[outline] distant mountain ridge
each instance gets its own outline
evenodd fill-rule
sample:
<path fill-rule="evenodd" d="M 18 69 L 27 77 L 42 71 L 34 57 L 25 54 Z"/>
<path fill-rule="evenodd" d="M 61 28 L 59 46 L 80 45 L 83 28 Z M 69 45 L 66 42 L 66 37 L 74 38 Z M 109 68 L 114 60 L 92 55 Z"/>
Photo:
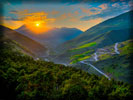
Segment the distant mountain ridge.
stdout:
<path fill-rule="evenodd" d="M 76 37 L 82 33 L 82 31 L 76 28 L 69 28 L 65 27 L 59 28 L 53 28 L 50 30 L 49 30 L 46 32 L 40 34 L 36 34 L 28 29 L 26 26 L 27 25 L 24 25 L 19 28 L 14 31 L 16 31 L 31 38 L 32 39 L 37 41 L 41 43 L 42 44 L 46 43 L 52 47 L 53 46 L 55 46 L 63 43 Z"/>

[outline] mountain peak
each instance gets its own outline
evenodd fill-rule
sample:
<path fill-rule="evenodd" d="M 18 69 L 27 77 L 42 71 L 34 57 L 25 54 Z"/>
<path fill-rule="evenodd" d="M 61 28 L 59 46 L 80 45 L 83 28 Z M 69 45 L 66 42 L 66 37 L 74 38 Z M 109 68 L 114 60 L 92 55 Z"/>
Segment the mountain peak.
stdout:
<path fill-rule="evenodd" d="M 76 28 L 70 28 L 66 27 L 56 28 L 56 27 L 51 29 L 51 30 L 48 31 L 41 34 L 34 34 L 34 33 L 29 30 L 31 29 L 26 28 L 25 24 L 24 26 L 23 24 L 20 28 L 16 29 L 16 31 L 31 38 L 32 39 L 33 39 L 41 43 L 41 44 L 48 43 L 48 45 L 52 45 L 53 46 L 58 45 L 72 39 L 76 37 L 82 33 L 83 33 L 82 31 Z M 54 41 L 54 45 L 53 43 Z"/>

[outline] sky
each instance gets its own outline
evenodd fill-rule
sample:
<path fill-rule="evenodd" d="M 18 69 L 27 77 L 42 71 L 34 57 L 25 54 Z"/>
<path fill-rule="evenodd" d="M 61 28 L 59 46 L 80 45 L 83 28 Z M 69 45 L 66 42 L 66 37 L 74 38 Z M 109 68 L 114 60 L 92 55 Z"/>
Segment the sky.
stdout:
<path fill-rule="evenodd" d="M 84 31 L 99 23 L 108 19 L 116 16 L 126 12 L 130 11 L 133 6 L 133 1 L 131 0 L 56 0 L 56 3 L 55 0 L 45 0 L 45 2 L 41 0 L 28 0 L 28 3 L 27 0 L 5 0 L 1 2 L 2 4 L 3 13 L 0 14 L 0 19 L 1 17 L 3 21 L 3 25 L 12 29 L 16 29 L 23 25 L 25 25 L 29 26 L 29 28 L 34 26 L 38 27 L 45 26 L 45 28 L 52 27 L 60 28 L 62 27 L 77 28 L 83 31 Z M 44 29 L 44 27 L 41 28 Z"/>

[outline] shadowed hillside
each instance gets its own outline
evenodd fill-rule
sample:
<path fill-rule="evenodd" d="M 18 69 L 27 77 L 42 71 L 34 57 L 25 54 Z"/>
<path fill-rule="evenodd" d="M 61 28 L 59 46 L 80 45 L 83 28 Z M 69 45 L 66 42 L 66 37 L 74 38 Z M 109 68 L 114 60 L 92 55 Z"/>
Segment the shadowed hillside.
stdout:
<path fill-rule="evenodd" d="M 15 41 L 22 46 L 32 53 L 37 56 L 47 56 L 47 50 L 44 46 L 37 42 L 19 33 L 10 29 L 3 26 L 0 26 L 1 35 L 3 35 L 3 36 Z"/>

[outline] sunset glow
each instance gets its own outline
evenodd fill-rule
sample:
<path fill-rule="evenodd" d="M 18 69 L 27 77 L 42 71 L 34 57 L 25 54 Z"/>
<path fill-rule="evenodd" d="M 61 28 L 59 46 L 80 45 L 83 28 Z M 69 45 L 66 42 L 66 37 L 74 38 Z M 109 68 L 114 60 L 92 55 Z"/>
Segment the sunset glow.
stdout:
<path fill-rule="evenodd" d="M 29 30 L 36 34 L 42 34 L 47 31 L 51 29 L 45 24 L 43 22 L 42 24 L 38 23 L 34 24 L 34 22 L 30 22 L 32 23 L 27 23 L 26 26 L 28 29 L 31 29 Z"/>
<path fill-rule="evenodd" d="M 25 16 L 23 22 L 27 27 L 27 28 L 31 29 L 29 30 L 36 34 L 42 34 L 50 29 L 48 26 L 49 23 L 55 19 L 50 18 L 52 19 L 48 18 L 47 19 L 47 14 L 44 12 L 35 12 L 37 13 L 33 13 L 23 14 L 27 16 Z"/>
<path fill-rule="evenodd" d="M 33 1 L 31 4 L 27 3 L 26 2 L 22 4 L 17 2 L 15 3 L 10 3 L 12 2 L 6 3 L 4 3 L 4 13 L 3 20 L 4 25 L 12 29 L 18 29 L 16 28 L 23 26 L 21 25 L 26 25 L 30 27 L 32 26 L 36 29 L 32 29 L 34 30 L 44 26 L 45 27 L 58 27 L 56 28 L 63 27 L 74 27 L 79 29 L 83 31 L 85 31 L 93 26 L 102 22 L 117 15 L 119 15 L 125 12 L 129 11 L 133 4 L 132 4 L 131 0 L 104 0 L 100 2 L 97 0 L 94 2 L 92 3 L 88 1 L 92 1 L 94 0 L 79 0 L 79 2 L 77 2 L 74 0 L 74 1 L 71 5 L 71 2 L 65 1 L 67 3 L 57 3 L 55 4 L 51 2 L 52 3 L 45 3 L 45 2 L 40 4 L 40 0 L 33 0 Z M 35 3 L 36 1 L 39 2 L 39 3 Z M 81 1 L 83 2 L 81 4 L 80 1 Z M 19 0 L 20 2 L 22 1 L 20 0 Z M 4 1 L 6 0 L 2 0 Z"/>
<path fill-rule="evenodd" d="M 41 25 L 38 23 L 35 25 L 38 27 Z"/>

